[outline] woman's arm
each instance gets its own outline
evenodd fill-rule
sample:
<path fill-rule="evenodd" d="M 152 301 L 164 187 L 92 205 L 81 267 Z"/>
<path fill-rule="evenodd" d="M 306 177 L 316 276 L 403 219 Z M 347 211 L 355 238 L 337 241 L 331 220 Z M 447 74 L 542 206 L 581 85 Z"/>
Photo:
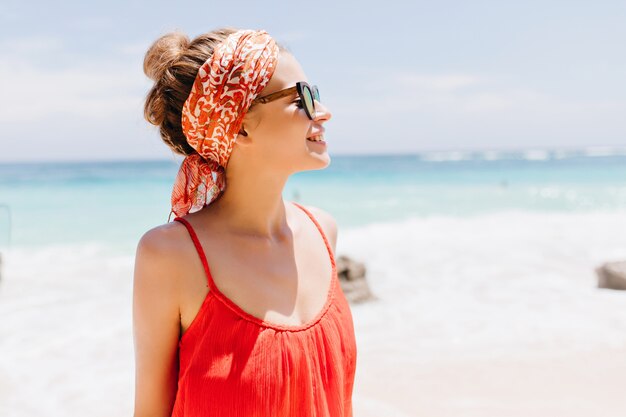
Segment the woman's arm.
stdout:
<path fill-rule="evenodd" d="M 180 272 L 176 266 L 176 229 L 169 224 L 152 229 L 144 234 L 138 243 L 135 262 L 133 294 L 133 330 L 135 353 L 135 394 L 134 417 L 170 417 L 176 395 L 178 372 L 178 347 L 180 328 L 178 277 Z"/>

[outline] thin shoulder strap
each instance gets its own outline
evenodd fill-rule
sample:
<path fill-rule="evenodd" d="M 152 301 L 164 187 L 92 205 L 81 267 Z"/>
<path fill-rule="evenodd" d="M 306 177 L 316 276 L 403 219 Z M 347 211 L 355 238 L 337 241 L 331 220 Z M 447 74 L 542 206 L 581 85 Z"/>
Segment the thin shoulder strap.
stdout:
<path fill-rule="evenodd" d="M 322 237 L 328 251 L 332 264 L 335 265 L 335 261 L 331 246 L 322 228 L 319 223 L 310 211 L 306 209 L 298 203 L 292 201 L 292 203 L 304 211 L 313 222 L 319 231 Z"/>
<path fill-rule="evenodd" d="M 215 286 L 213 280 L 205 254 L 205 253 L 193 228 L 189 222 L 185 218 L 177 217 L 173 220 L 181 223 L 187 228 L 188 232 L 191 237 L 197 252 L 200 258 L 204 268 L 207 280 L 207 286 L 213 291 L 215 290 Z"/>

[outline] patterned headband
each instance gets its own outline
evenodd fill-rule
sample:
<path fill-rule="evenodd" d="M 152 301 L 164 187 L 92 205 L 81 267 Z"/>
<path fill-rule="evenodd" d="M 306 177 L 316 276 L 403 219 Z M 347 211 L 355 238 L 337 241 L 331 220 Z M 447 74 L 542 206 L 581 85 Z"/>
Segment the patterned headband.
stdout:
<path fill-rule="evenodd" d="M 225 170 L 246 112 L 254 99 L 270 81 L 277 64 L 279 49 L 273 38 L 265 30 L 240 30 L 231 34 L 222 42 L 215 47 L 213 55 L 200 67 L 189 96 L 184 104 L 182 112 L 182 129 L 188 143 L 198 152 L 189 155 L 183 160 L 174 183 L 171 200 L 172 208 L 170 212 L 179 217 L 199 210 L 219 197 L 225 188 Z"/>

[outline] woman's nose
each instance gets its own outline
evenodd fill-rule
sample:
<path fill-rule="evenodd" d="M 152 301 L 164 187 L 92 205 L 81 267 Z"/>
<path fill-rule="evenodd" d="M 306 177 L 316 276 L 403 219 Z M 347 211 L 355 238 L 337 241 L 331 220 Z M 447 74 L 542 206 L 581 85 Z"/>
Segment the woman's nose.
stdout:
<path fill-rule="evenodd" d="M 329 109 L 318 101 L 316 99 L 315 104 L 315 113 L 316 115 L 315 120 L 328 120 L 332 118 L 332 114 Z"/>

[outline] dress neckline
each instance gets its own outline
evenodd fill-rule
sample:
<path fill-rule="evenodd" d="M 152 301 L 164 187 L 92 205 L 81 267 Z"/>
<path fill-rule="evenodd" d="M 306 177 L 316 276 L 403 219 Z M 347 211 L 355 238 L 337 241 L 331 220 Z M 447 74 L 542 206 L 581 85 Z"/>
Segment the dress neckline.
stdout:
<path fill-rule="evenodd" d="M 205 308 L 208 299 L 212 296 L 219 300 L 223 304 L 239 316 L 247 320 L 260 326 L 280 331 L 289 331 L 293 332 L 305 330 L 312 327 L 322 319 L 332 304 L 338 279 L 336 265 L 336 261 L 327 238 L 320 225 L 313 215 L 300 204 L 292 201 L 291 203 L 303 210 L 313 222 L 321 235 L 327 250 L 331 264 L 331 274 L 329 288 L 326 296 L 326 300 L 322 308 L 313 319 L 299 325 L 275 323 L 260 318 L 246 311 L 221 292 L 214 282 L 204 251 L 194 230 L 190 223 L 185 219 L 177 216 L 174 220 L 183 223 L 187 228 L 202 261 L 207 279 L 210 289 L 197 314 L 188 327 L 183 335 L 184 338 L 189 332 L 198 320 L 196 320 Z"/>

